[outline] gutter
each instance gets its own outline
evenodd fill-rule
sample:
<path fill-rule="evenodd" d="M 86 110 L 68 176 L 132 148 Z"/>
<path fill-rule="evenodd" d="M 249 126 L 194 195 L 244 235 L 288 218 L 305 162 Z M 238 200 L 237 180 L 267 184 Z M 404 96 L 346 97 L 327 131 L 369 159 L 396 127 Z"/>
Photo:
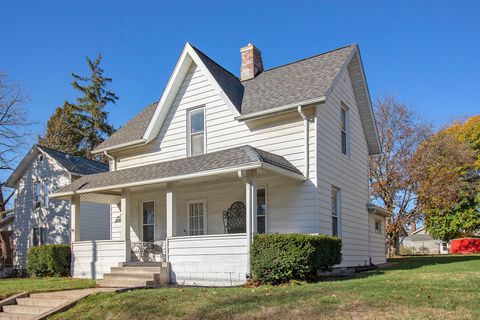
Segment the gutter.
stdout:
<path fill-rule="evenodd" d="M 105 156 L 113 162 L 112 171 L 116 171 L 117 169 L 117 165 L 115 157 L 111 156 L 113 155 L 107 154 L 109 153 L 105 150 L 103 153 Z"/>
<path fill-rule="evenodd" d="M 298 107 L 299 105 L 304 106 L 309 104 L 320 103 L 324 103 L 326 99 L 324 95 L 321 97 L 307 100 L 294 103 L 270 109 L 257 112 L 251 114 L 243 115 L 233 118 L 239 121 L 245 121 L 263 118 L 278 114 L 284 113 Z"/>
<path fill-rule="evenodd" d="M 149 141 L 145 139 L 138 139 L 136 140 L 120 144 L 117 144 L 112 146 L 99 149 L 92 150 L 91 153 L 93 154 L 97 154 L 116 149 L 124 148 L 128 147 L 132 147 L 138 145 L 146 144 Z"/>
<path fill-rule="evenodd" d="M 303 113 L 302 106 L 299 105 L 297 108 L 297 111 L 302 118 L 304 122 L 304 161 L 305 161 L 304 165 L 305 167 L 304 171 L 304 175 L 307 179 L 309 176 L 309 120 L 307 116 Z"/>

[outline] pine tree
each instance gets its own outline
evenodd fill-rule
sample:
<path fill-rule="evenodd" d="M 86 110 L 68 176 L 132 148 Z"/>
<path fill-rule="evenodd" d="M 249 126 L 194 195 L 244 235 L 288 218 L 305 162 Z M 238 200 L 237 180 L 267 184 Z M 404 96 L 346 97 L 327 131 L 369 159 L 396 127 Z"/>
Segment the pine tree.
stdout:
<path fill-rule="evenodd" d="M 54 113 L 47 122 L 47 129 L 45 134 L 42 138 L 41 135 L 38 140 L 39 145 L 72 154 L 84 156 L 85 154 L 84 150 L 80 149 L 83 138 L 83 130 L 79 116 L 75 113 L 75 109 L 67 102 L 65 101 L 62 107 L 57 107 Z"/>
<path fill-rule="evenodd" d="M 74 80 L 72 83 L 73 88 L 81 92 L 82 96 L 76 99 L 76 103 L 71 105 L 76 111 L 81 121 L 84 138 L 80 146 L 80 148 L 88 158 L 92 158 L 90 151 L 101 143 L 114 132 L 113 128 L 108 122 L 108 112 L 105 111 L 105 106 L 109 103 L 115 104 L 118 98 L 113 92 L 107 89 L 108 83 L 112 82 L 112 79 L 103 75 L 103 70 L 100 66 L 102 55 L 101 54 L 93 61 L 86 57 L 91 74 L 87 77 L 82 76 L 72 73 Z"/>

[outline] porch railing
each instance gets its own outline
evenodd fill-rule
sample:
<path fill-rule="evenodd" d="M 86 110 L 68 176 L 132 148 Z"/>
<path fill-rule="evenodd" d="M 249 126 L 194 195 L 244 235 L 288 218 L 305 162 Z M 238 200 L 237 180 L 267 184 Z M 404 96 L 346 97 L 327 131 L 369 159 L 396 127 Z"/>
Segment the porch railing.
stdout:
<path fill-rule="evenodd" d="M 166 257 L 167 248 L 166 247 L 166 240 L 158 240 L 154 242 L 131 242 L 131 262 L 164 262 L 167 260 Z"/>

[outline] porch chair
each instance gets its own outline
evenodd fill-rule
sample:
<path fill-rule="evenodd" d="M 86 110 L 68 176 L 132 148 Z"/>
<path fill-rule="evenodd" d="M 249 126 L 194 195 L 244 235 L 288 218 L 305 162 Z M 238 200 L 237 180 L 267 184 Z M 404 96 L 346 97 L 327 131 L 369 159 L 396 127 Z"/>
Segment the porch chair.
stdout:
<path fill-rule="evenodd" d="M 241 233 L 246 233 L 246 208 L 243 202 L 237 201 L 232 204 L 227 210 L 223 212 L 222 217 L 223 215 L 223 221 L 226 234 Z"/>

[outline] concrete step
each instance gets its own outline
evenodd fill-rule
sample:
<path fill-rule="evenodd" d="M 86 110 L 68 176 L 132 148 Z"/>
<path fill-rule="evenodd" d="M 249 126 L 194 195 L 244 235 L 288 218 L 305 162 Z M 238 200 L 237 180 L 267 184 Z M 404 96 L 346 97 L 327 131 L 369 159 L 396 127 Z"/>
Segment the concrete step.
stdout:
<path fill-rule="evenodd" d="M 105 273 L 103 279 L 108 280 L 117 280 L 121 279 L 130 280 L 140 280 L 144 281 L 153 280 L 157 278 L 159 278 L 160 273 L 109 273 Z"/>
<path fill-rule="evenodd" d="M 4 312 L 0 312 L 0 319 L 3 320 L 28 320 L 33 319 L 37 316 L 36 315 L 24 314 L 8 313 Z"/>
<path fill-rule="evenodd" d="M 29 295 L 30 298 L 51 299 L 73 299 L 82 295 L 82 293 L 75 290 L 70 291 L 66 290 L 68 291 L 49 292 L 39 293 L 33 293 Z"/>
<path fill-rule="evenodd" d="M 66 298 L 54 298 L 56 299 L 48 298 L 18 298 L 16 299 L 17 305 L 38 306 L 55 307 L 60 305 L 63 304 L 69 300 Z"/>
<path fill-rule="evenodd" d="M 162 270 L 162 268 L 157 266 L 155 267 L 150 266 L 146 267 L 138 266 L 129 266 L 125 267 L 112 267 L 111 269 L 111 273 L 160 273 Z"/>
<path fill-rule="evenodd" d="M 20 305 L 6 305 L 8 306 L 3 306 L 3 309 L 4 313 L 11 313 L 37 315 L 41 314 L 51 309 L 51 307 L 45 306 L 40 306 Z"/>
<path fill-rule="evenodd" d="M 98 284 L 102 287 L 123 288 L 127 288 L 144 287 L 151 286 L 153 285 L 153 281 L 140 280 L 130 279 L 104 279 L 102 280 L 98 280 L 97 283 Z"/>
<path fill-rule="evenodd" d="M 169 262 L 120 262 L 118 265 L 118 267 L 167 267 L 169 264 Z"/>

